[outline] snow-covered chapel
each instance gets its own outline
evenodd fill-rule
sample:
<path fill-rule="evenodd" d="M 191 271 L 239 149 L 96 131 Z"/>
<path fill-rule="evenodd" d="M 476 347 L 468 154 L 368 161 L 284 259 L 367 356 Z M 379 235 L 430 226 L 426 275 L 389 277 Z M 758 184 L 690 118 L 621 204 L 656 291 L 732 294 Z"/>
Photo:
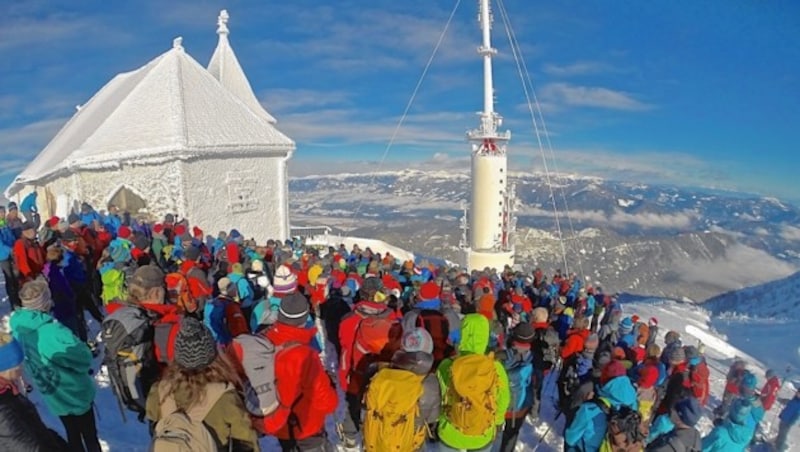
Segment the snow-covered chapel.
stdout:
<path fill-rule="evenodd" d="M 39 211 L 44 219 L 52 215 L 65 216 L 84 201 L 103 211 L 111 203 L 134 214 L 147 214 L 159 219 L 168 213 L 176 214 L 214 235 L 219 230 L 239 229 L 245 236 L 260 240 L 289 237 L 287 164 L 295 149 L 295 143 L 275 127 L 276 120 L 260 105 L 229 43 L 228 14 L 223 9 L 218 21 L 219 42 L 206 69 L 185 52 L 180 38 L 176 38 L 171 49 L 137 70 L 117 75 L 82 106 L 32 162 L 15 179 L 5 192 L 9 199 L 19 201 L 32 191 L 37 191 Z"/>

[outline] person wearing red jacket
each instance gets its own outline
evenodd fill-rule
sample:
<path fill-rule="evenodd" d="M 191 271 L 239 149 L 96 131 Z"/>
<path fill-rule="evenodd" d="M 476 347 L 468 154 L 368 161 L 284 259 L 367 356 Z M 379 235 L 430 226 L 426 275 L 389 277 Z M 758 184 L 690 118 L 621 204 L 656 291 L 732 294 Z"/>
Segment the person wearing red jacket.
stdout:
<path fill-rule="evenodd" d="M 34 279 L 42 273 L 46 260 L 46 252 L 36 239 L 36 231 L 32 222 L 25 222 L 22 227 L 22 236 L 14 243 L 13 250 L 13 256 L 15 264 L 20 276 L 18 282 L 20 287 L 26 282 Z"/>
<path fill-rule="evenodd" d="M 702 356 L 697 348 L 693 346 L 685 346 L 684 348 L 687 360 L 690 378 L 692 394 L 704 408 L 707 404 L 710 396 L 710 386 L 709 382 L 710 372 L 704 357 Z"/>
<path fill-rule="evenodd" d="M 309 303 L 303 294 L 295 293 L 281 299 L 277 322 L 266 332 L 266 336 L 279 350 L 275 357 L 275 368 L 276 392 L 281 403 L 275 412 L 265 417 L 263 421 L 264 432 L 277 437 L 283 451 L 296 451 L 327 450 L 334 448 L 327 438 L 325 428 L 325 418 L 334 412 L 338 404 L 338 397 L 332 381 L 322 365 L 319 355 L 310 345 L 316 334 L 316 328 L 305 327 L 309 313 Z"/>
<path fill-rule="evenodd" d="M 201 253 L 200 248 L 190 244 L 186 249 L 184 253 L 184 260 L 179 267 L 179 271 L 187 280 L 192 297 L 197 301 L 200 307 L 213 296 L 213 287 L 209 284 L 207 274 L 200 265 Z"/>
<path fill-rule="evenodd" d="M 156 318 L 153 323 L 155 332 L 153 340 L 156 358 L 162 370 L 174 359 L 174 343 L 180 326 L 181 316 L 177 313 L 177 306 L 165 304 L 165 276 L 162 270 L 153 264 L 138 268 L 128 282 L 128 300 L 123 303 L 110 303 L 106 308 L 109 315 L 113 314 L 116 310 L 125 307 L 133 307 L 145 310 Z"/>
<path fill-rule="evenodd" d="M 767 380 L 760 392 L 762 405 L 765 411 L 769 411 L 774 404 L 781 386 L 781 382 L 774 369 L 769 369 L 766 373 Z"/>
<path fill-rule="evenodd" d="M 583 351 L 585 342 L 588 337 L 591 333 L 588 328 L 589 319 L 585 317 L 578 317 L 574 322 L 574 327 L 569 331 L 561 350 L 561 357 L 563 361 L 574 355 Z"/>
<path fill-rule="evenodd" d="M 393 326 L 387 335 L 382 338 L 385 342 L 379 356 L 371 355 L 376 360 L 380 362 L 390 362 L 394 352 L 400 349 L 400 340 L 402 333 L 402 327 L 399 321 L 400 317 L 386 304 L 386 298 L 381 291 L 382 283 L 378 277 L 370 277 L 365 279 L 358 293 L 359 301 L 354 305 L 353 312 L 344 317 L 339 328 L 339 341 L 342 353 L 339 359 L 339 375 L 340 387 L 345 389 L 348 408 L 346 414 L 343 425 L 344 446 L 352 448 L 356 446 L 356 438 L 361 425 L 362 396 L 367 382 L 363 370 L 366 362 L 363 358 L 367 356 L 356 344 L 357 335 L 362 331 L 362 321 L 375 319 L 386 320 L 393 322 Z"/>

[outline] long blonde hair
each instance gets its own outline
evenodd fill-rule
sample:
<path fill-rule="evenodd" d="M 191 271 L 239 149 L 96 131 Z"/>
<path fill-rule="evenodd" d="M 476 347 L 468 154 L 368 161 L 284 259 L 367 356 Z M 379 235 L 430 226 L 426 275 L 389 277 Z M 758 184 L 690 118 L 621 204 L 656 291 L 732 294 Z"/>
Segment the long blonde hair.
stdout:
<path fill-rule="evenodd" d="M 230 383 L 239 390 L 242 386 L 241 381 L 229 359 L 225 353 L 220 353 L 210 365 L 203 369 L 190 371 L 183 369 L 173 361 L 166 370 L 160 388 L 168 389 L 159 395 L 161 405 L 171 395 L 175 401 L 177 409 L 187 410 L 203 401 L 206 386 L 212 383 Z"/>

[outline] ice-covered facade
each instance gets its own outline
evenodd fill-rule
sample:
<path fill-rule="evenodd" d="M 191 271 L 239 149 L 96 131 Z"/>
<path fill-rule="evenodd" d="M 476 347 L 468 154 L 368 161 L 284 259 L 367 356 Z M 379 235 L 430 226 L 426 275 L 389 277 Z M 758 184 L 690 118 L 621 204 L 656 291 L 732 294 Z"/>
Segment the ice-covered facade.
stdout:
<path fill-rule="evenodd" d="M 229 43 L 226 11 L 221 11 L 218 23 L 219 43 L 206 69 L 183 50 L 181 38 L 176 38 L 171 49 L 137 70 L 117 75 L 82 106 L 42 151 L 15 179 L 6 191 L 7 198 L 18 201 L 32 191 L 38 192 L 39 208 L 43 218 L 56 214 L 64 217 L 84 200 L 100 211 L 112 203 L 135 214 L 140 213 L 159 218 L 168 213 L 176 214 L 211 233 L 236 227 L 246 236 L 260 240 L 289 237 L 287 164 L 295 149 L 295 143 L 275 127 L 275 120 L 259 103 Z"/>

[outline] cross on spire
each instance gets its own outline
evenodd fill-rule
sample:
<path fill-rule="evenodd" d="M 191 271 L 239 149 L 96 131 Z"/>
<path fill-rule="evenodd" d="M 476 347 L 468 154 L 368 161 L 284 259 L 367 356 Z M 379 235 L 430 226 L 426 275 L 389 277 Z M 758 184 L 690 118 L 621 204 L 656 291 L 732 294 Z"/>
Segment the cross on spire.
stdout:
<path fill-rule="evenodd" d="M 229 15 L 226 9 L 220 11 L 218 18 L 218 26 L 217 33 L 221 35 L 224 34 L 228 34 L 229 32 L 227 25 L 229 19 Z"/>

